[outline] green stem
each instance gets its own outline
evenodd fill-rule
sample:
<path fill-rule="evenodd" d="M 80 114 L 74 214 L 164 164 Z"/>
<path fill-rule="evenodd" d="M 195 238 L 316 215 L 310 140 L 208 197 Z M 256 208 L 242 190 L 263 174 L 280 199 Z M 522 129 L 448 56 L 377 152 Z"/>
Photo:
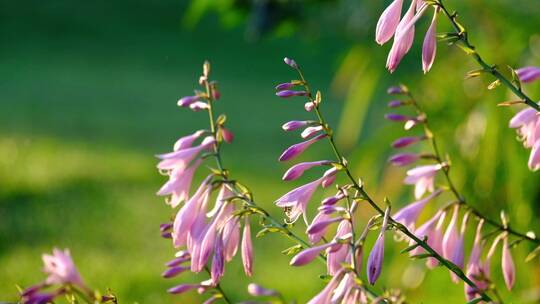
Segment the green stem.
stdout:
<path fill-rule="evenodd" d="M 463 26 L 456 21 L 457 15 L 450 13 L 443 3 L 443 0 L 437 0 L 436 6 L 440 7 L 443 13 L 450 21 L 455 31 L 455 34 L 458 35 L 459 39 L 470 51 L 466 53 L 472 56 L 473 58 L 485 71 L 490 73 L 509 89 L 526 104 L 537 111 L 540 111 L 540 106 L 524 93 L 521 88 L 506 77 L 499 71 L 495 65 L 491 65 L 485 62 L 481 55 L 477 52 L 475 47 L 469 41 L 467 33 Z"/>
<path fill-rule="evenodd" d="M 328 140 L 337 159 L 355 189 L 361 194 L 361 198 L 365 200 L 383 217 L 385 213 L 369 195 L 364 189 L 363 186 L 358 184 L 358 183 L 351 173 L 347 163 L 340 152 L 335 143 L 332 130 L 324 118 L 319 107 L 320 105 L 315 103 L 309 85 L 299 67 L 297 70 L 306 91 L 308 100 L 315 104 L 314 109 L 321 125 L 324 127 L 328 135 Z M 483 300 L 490 302 L 492 302 L 491 297 L 479 289 L 474 282 L 472 282 L 458 266 L 447 260 L 440 255 L 424 241 L 420 239 L 406 228 L 405 226 L 395 221 L 392 217 L 387 218 L 391 224 L 412 240 L 426 251 L 442 265 L 452 272 L 468 285 L 478 291 Z"/>

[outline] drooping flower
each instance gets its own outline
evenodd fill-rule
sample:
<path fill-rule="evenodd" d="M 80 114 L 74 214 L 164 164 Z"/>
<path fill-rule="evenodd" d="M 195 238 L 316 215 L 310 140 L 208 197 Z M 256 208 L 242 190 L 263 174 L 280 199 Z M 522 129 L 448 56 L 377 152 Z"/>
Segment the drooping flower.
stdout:
<path fill-rule="evenodd" d="M 517 132 L 523 142 L 523 145 L 527 148 L 532 148 L 528 163 L 529 169 L 533 171 L 540 169 L 540 117 L 535 109 L 527 108 L 517 113 L 510 121 L 509 127 L 517 129 Z"/>
<path fill-rule="evenodd" d="M 276 206 L 286 209 L 287 215 L 291 222 L 295 222 L 300 215 L 304 215 L 304 218 L 307 224 L 307 219 L 305 213 L 308 204 L 311 198 L 315 191 L 323 181 L 324 177 L 318 179 L 299 187 L 292 190 L 284 195 L 275 202 Z"/>
<path fill-rule="evenodd" d="M 418 154 L 410 153 L 400 153 L 394 155 L 390 157 L 388 161 L 393 165 L 396 166 L 405 166 L 411 164 L 415 162 L 420 158 Z"/>
<path fill-rule="evenodd" d="M 338 248 L 341 244 L 334 242 L 324 244 L 305 249 L 297 254 L 291 259 L 290 264 L 292 266 L 301 266 L 309 263 L 315 259 L 321 252 L 329 248 Z"/>
<path fill-rule="evenodd" d="M 436 173 L 443 167 L 439 164 L 434 165 L 426 165 L 417 167 L 407 171 L 407 176 L 404 181 L 404 184 L 415 185 L 415 196 L 417 199 L 423 196 L 426 191 L 433 192 L 434 190 L 434 181 Z"/>
<path fill-rule="evenodd" d="M 253 267 L 253 250 L 251 237 L 250 226 L 248 218 L 246 217 L 243 234 L 241 248 L 242 259 L 244 270 L 247 276 L 251 276 Z"/>
<path fill-rule="evenodd" d="M 334 276 L 321 292 L 311 299 L 307 304 L 323 304 L 332 303 L 331 301 L 334 290 L 337 288 L 345 273 L 343 270 L 334 275 Z"/>
<path fill-rule="evenodd" d="M 340 271 L 343 268 L 342 263 L 347 262 L 347 257 L 350 257 L 350 247 L 345 245 L 333 250 L 333 248 L 327 249 L 328 252 L 327 257 L 327 271 L 329 275 L 334 275 Z M 350 222 L 347 220 L 342 220 L 338 226 L 336 233 L 334 237 L 334 241 L 346 237 L 351 234 L 352 230 Z M 360 268 L 360 264 L 355 264 L 358 269 Z"/>
<path fill-rule="evenodd" d="M 540 67 L 532 66 L 526 66 L 528 67 L 523 67 L 516 70 L 516 73 L 518 77 L 521 82 L 526 83 L 532 82 L 538 79 L 540 79 Z"/>
<path fill-rule="evenodd" d="M 414 228 L 414 226 L 418 217 L 428 202 L 443 192 L 441 190 L 437 190 L 428 196 L 418 201 L 414 202 L 403 208 L 395 214 L 394 213 L 393 219 L 398 222 L 408 227 Z"/>
<path fill-rule="evenodd" d="M 438 12 L 439 8 L 437 6 L 434 10 L 434 14 L 430 25 L 424 39 L 422 50 L 422 65 L 424 73 L 427 73 L 431 68 L 433 64 L 435 58 L 437 46 L 436 27 Z"/>
<path fill-rule="evenodd" d="M 281 161 L 287 161 L 292 159 L 296 157 L 305 151 L 309 146 L 327 136 L 326 134 L 321 134 L 319 135 L 306 141 L 295 144 L 286 149 L 281 155 L 279 159 Z"/>
<path fill-rule="evenodd" d="M 44 271 L 48 276 L 46 280 L 46 284 L 57 284 L 61 285 L 68 284 L 72 284 L 82 288 L 86 288 L 80 275 L 71 257 L 69 249 L 61 250 L 54 247 L 52 255 L 47 254 L 43 254 L 42 258 L 44 263 Z"/>
<path fill-rule="evenodd" d="M 181 170 L 185 169 L 192 160 L 202 151 L 210 148 L 214 144 L 215 140 L 212 136 L 207 136 L 199 146 L 191 147 L 174 151 L 169 153 L 157 155 L 157 157 L 162 160 L 158 164 L 158 169 L 167 170 Z"/>
<path fill-rule="evenodd" d="M 320 160 L 322 161 L 305 162 L 297 164 L 293 166 L 287 170 L 282 178 L 283 180 L 288 181 L 297 179 L 302 176 L 305 171 L 312 168 L 316 166 L 320 166 L 327 165 L 331 164 L 332 162 L 328 160 Z"/>
<path fill-rule="evenodd" d="M 375 39 L 378 44 L 382 45 L 388 41 L 393 37 L 400 20 L 403 0 L 394 0 L 385 10 L 381 15 L 378 21 L 376 28 L 376 32 Z"/>
<path fill-rule="evenodd" d="M 489 266 L 481 260 L 482 251 L 485 242 L 482 239 L 481 231 L 484 221 L 485 220 L 481 219 L 478 224 L 476 232 L 473 246 L 466 269 L 466 276 L 475 284 L 477 288 L 472 287 L 468 284 L 464 284 L 465 288 L 465 295 L 467 300 L 470 301 L 475 298 L 478 297 L 480 292 L 483 292 L 488 289 L 490 283 L 489 278 Z"/>
<path fill-rule="evenodd" d="M 459 205 L 455 205 L 453 211 L 452 217 L 444 235 L 442 245 L 443 258 L 447 259 L 456 265 L 463 270 L 464 264 L 464 230 L 466 226 L 467 217 L 464 217 L 461 231 L 458 226 Z M 452 278 L 455 283 L 459 282 L 459 278 L 452 272 Z"/>
<path fill-rule="evenodd" d="M 271 289 L 265 288 L 262 286 L 258 284 L 252 283 L 250 283 L 247 288 L 249 294 L 256 297 L 263 296 L 276 296 L 280 294 L 276 291 Z"/>
<path fill-rule="evenodd" d="M 367 271 L 368 282 L 372 285 L 374 284 L 380 275 L 382 270 L 384 255 L 384 237 L 386 228 L 387 228 L 390 209 L 388 208 L 386 211 L 380 233 L 372 249 L 368 258 L 366 273 Z"/>
<path fill-rule="evenodd" d="M 515 267 L 508 243 L 508 235 L 506 234 L 503 239 L 502 254 L 502 261 L 501 263 L 502 271 L 505 283 L 509 291 L 513 288 L 515 281 Z"/>
<path fill-rule="evenodd" d="M 446 214 L 444 211 L 438 211 L 432 218 L 423 224 L 417 229 L 413 232 L 418 238 L 423 239 L 427 236 L 427 244 L 439 254 L 442 255 L 442 242 L 443 238 L 442 227 Z M 438 265 L 438 261 L 434 258 L 427 258 L 426 264 L 430 269 Z M 423 252 L 423 248 L 418 247 L 411 251 L 411 255 L 415 255 Z M 411 239 L 411 245 L 415 242 Z"/>
<path fill-rule="evenodd" d="M 188 200 L 189 196 L 189 193 L 194 173 L 199 166 L 201 162 L 199 159 L 190 166 L 185 170 L 180 168 L 171 170 L 169 174 L 169 180 L 161 187 L 157 193 L 157 195 L 162 196 L 171 195 L 165 202 L 173 208 L 175 208 L 182 202 Z"/>

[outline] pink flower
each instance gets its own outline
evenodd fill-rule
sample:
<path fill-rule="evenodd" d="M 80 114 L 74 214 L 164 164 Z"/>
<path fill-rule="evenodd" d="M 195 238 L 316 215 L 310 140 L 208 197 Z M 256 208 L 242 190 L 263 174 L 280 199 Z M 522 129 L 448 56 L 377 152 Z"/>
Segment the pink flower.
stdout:
<path fill-rule="evenodd" d="M 325 304 L 332 303 L 331 299 L 334 291 L 338 286 L 345 273 L 343 270 L 335 275 L 334 275 L 334 276 L 322 291 L 308 302 L 307 304 Z"/>
<path fill-rule="evenodd" d="M 396 71 L 395 70 L 404 56 L 410 49 L 412 45 L 415 31 L 413 23 L 410 27 L 409 23 L 413 21 L 416 5 L 416 0 L 413 0 L 408 10 L 405 14 L 402 19 L 397 26 L 395 33 L 394 40 L 392 47 L 388 55 L 386 66 L 390 72 Z"/>
<path fill-rule="evenodd" d="M 433 18 L 430 26 L 424 38 L 422 50 L 422 65 L 424 73 L 427 73 L 431 68 L 433 64 L 435 58 L 437 45 L 436 28 L 437 18 L 438 12 L 438 8 L 435 8 Z"/>
<path fill-rule="evenodd" d="M 536 111 L 530 107 L 519 112 L 510 120 L 510 128 L 516 128 L 521 140 L 526 148 L 532 148 L 528 163 L 529 169 L 533 171 L 540 169 L 540 117 Z"/>
<path fill-rule="evenodd" d="M 189 193 L 194 173 L 199 166 L 201 162 L 199 159 L 190 166 L 186 170 L 180 169 L 173 169 L 169 174 L 169 180 L 161 187 L 157 193 L 157 195 L 162 196 L 170 195 L 170 198 L 165 202 L 173 208 L 177 207 L 181 202 L 186 201 L 189 197 Z"/>
<path fill-rule="evenodd" d="M 407 176 L 404 181 L 404 184 L 415 185 L 415 196 L 417 199 L 423 196 L 426 191 L 433 192 L 434 190 L 434 181 L 436 173 L 443 167 L 438 164 L 436 165 L 426 165 L 417 167 L 407 171 Z"/>
<path fill-rule="evenodd" d="M 303 175 L 305 171 L 312 168 L 316 166 L 328 165 L 332 163 L 331 161 L 325 160 L 320 160 L 322 161 L 306 162 L 300 163 L 295 165 L 286 171 L 286 172 L 282 178 L 282 179 L 286 181 L 293 180 L 297 179 Z"/>
<path fill-rule="evenodd" d="M 442 242 L 443 238 L 442 229 L 442 224 L 444 220 L 446 213 L 439 210 L 433 217 L 418 228 L 413 232 L 417 237 L 421 239 L 427 237 L 427 241 L 428 245 L 434 249 L 438 253 L 442 255 Z M 438 261 L 434 258 L 428 258 L 426 263 L 429 268 L 432 268 L 438 265 Z M 411 251 L 411 255 L 415 255 L 425 251 L 419 247 Z M 411 239 L 411 245 L 414 243 Z"/>
<path fill-rule="evenodd" d="M 526 83 L 532 82 L 540 78 L 540 67 L 531 66 L 527 66 L 516 70 L 517 75 L 521 82 Z"/>
<path fill-rule="evenodd" d="M 249 294 L 256 297 L 263 296 L 277 296 L 278 292 L 274 290 L 265 288 L 262 286 L 254 283 L 250 283 L 247 289 Z"/>
<path fill-rule="evenodd" d="M 246 217 L 243 234 L 241 249 L 242 258 L 244 270 L 247 276 L 252 276 L 253 260 L 253 252 L 251 236 L 249 221 L 247 217 Z"/>
<path fill-rule="evenodd" d="M 197 131 L 192 134 L 182 137 L 176 141 L 173 147 L 173 150 L 176 151 L 188 148 L 192 146 L 194 141 L 204 134 L 205 132 L 202 130 L 198 130 L 200 131 Z"/>
<path fill-rule="evenodd" d="M 346 262 L 349 255 L 350 257 L 350 248 L 348 245 L 344 245 L 334 250 L 328 249 L 327 260 L 327 268 L 328 274 L 333 275 L 337 273 L 343 268 L 342 263 Z M 352 230 L 350 222 L 347 220 L 342 220 L 338 226 L 334 241 L 336 241 L 339 239 L 351 234 Z M 356 264 L 357 268 L 360 268 L 360 264 Z"/>
<path fill-rule="evenodd" d="M 281 161 L 287 161 L 292 159 L 296 157 L 305 151 L 309 146 L 327 136 L 325 135 L 327 134 L 321 134 L 309 140 L 295 144 L 295 145 L 291 146 L 285 150 L 282 154 L 279 159 Z"/>
<path fill-rule="evenodd" d="M 505 283 L 509 291 L 513 288 L 515 281 L 515 267 L 510 251 L 508 244 L 508 237 L 506 234 L 503 240 L 502 253 L 502 270 Z"/>
<path fill-rule="evenodd" d="M 428 196 L 418 201 L 412 203 L 398 211 L 393 217 L 394 220 L 408 227 L 414 227 L 416 221 L 417 221 L 418 217 L 423 210 L 427 203 L 437 196 L 443 191 L 437 190 Z"/>
<path fill-rule="evenodd" d="M 223 236 L 222 236 L 224 244 L 225 252 L 225 260 L 229 263 L 236 254 L 240 241 L 240 225 L 239 221 L 237 217 L 234 217 L 229 219 L 226 223 L 223 228 Z"/>
<path fill-rule="evenodd" d="M 204 215 L 204 208 L 206 205 L 210 192 L 211 188 L 208 182 L 211 176 L 208 176 L 201 184 L 196 192 L 185 204 L 179 211 L 176 216 L 173 225 L 172 238 L 173 236 L 173 244 L 178 247 L 186 244 L 188 236 L 191 232 L 192 228 L 196 222 L 197 215 L 202 214 Z"/>
<path fill-rule="evenodd" d="M 455 205 L 454 208 L 452 217 L 444 235 L 443 239 L 442 246 L 443 257 L 456 265 L 463 270 L 464 264 L 464 229 L 466 226 L 466 218 L 463 219 L 462 228 L 460 232 L 459 230 L 457 220 L 458 220 L 459 210 L 459 205 Z M 459 282 L 459 278 L 452 272 L 452 278 L 455 283 Z"/>
<path fill-rule="evenodd" d="M 304 218 L 307 224 L 307 219 L 305 213 L 308 203 L 315 191 L 322 182 L 324 178 L 323 177 L 316 180 L 292 190 L 281 197 L 274 203 L 279 207 L 287 209 L 287 215 L 291 222 L 295 222 L 300 215 L 304 215 Z"/>
<path fill-rule="evenodd" d="M 72 284 L 84 289 L 87 289 L 72 259 L 68 249 L 60 250 L 54 247 L 52 255 L 47 254 L 43 254 L 42 259 L 44 263 L 44 271 L 48 276 L 46 280 L 46 284 L 58 284 L 62 285 L 67 284 Z"/>
<path fill-rule="evenodd" d="M 214 144 L 215 140 L 212 136 L 207 136 L 199 146 L 191 147 L 164 154 L 158 155 L 156 156 L 162 160 L 158 164 L 157 168 L 164 170 L 173 170 L 171 169 L 181 170 L 185 169 L 192 160 L 202 151 L 210 148 Z"/>
<path fill-rule="evenodd" d="M 321 252 L 329 248 L 333 248 L 333 249 L 337 248 L 342 245 L 335 242 L 329 242 L 331 243 L 324 244 L 317 246 L 305 249 L 297 254 L 291 259 L 290 264 L 292 266 L 302 266 L 309 263 L 315 259 Z"/>
<path fill-rule="evenodd" d="M 232 143 L 234 139 L 234 134 L 228 129 L 222 126 L 220 127 L 221 135 L 224 141 L 228 143 Z"/>
<path fill-rule="evenodd" d="M 482 262 L 481 259 L 482 249 L 484 245 L 484 241 L 482 239 L 481 231 L 484 221 L 483 219 L 479 221 L 476 232 L 473 247 L 469 259 L 466 270 L 466 274 L 469 279 L 478 287 L 474 288 L 465 283 L 465 291 L 466 299 L 469 301 L 479 296 L 479 292 L 482 292 L 488 289 L 490 283 L 489 278 L 489 269 L 486 269 L 490 266 Z"/>
<path fill-rule="evenodd" d="M 318 126 L 314 126 L 308 127 L 301 133 L 301 137 L 305 139 L 311 137 L 318 132 L 322 131 L 324 129 L 323 126 L 319 125 Z"/>
<path fill-rule="evenodd" d="M 400 20 L 401 12 L 402 8 L 403 0 L 394 0 L 385 10 L 381 15 L 378 21 L 376 28 L 376 32 L 375 39 L 377 43 L 381 45 L 385 43 L 391 39 L 395 32 Z"/>
<path fill-rule="evenodd" d="M 218 284 L 221 278 L 223 277 L 225 268 L 225 261 L 223 242 L 220 235 L 215 242 L 214 251 L 214 255 L 212 260 L 211 271 L 211 279 L 214 285 Z"/>
<path fill-rule="evenodd" d="M 312 222 L 308 227 L 306 232 L 311 242 L 314 243 L 318 242 L 326 232 L 329 226 L 334 223 L 340 222 L 343 219 L 340 217 L 332 218 L 328 215 L 324 213 L 318 213 Z"/>
<path fill-rule="evenodd" d="M 199 284 L 183 284 L 176 286 L 169 289 L 167 291 L 172 294 L 180 294 L 186 292 L 190 290 L 196 289 L 201 287 L 201 285 Z"/>

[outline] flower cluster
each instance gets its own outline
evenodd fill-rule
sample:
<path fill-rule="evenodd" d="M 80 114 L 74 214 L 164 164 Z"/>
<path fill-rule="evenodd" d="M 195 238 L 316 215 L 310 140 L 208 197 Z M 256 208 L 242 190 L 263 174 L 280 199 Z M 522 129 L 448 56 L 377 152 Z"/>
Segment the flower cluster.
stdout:
<path fill-rule="evenodd" d="M 43 271 L 47 274 L 47 278 L 42 282 L 28 288 L 21 292 L 21 302 L 25 304 L 42 304 L 51 303 L 56 299 L 62 296 L 69 295 L 75 297 L 75 295 L 81 296 L 86 302 L 89 299 L 98 303 L 116 303 L 116 298 L 112 295 L 106 295 L 102 296 L 98 293 L 91 290 L 84 282 L 72 259 L 69 249 L 62 250 L 54 248 L 52 254 L 43 254 L 42 258 L 44 265 Z"/>
<path fill-rule="evenodd" d="M 238 195 L 234 183 L 228 180 L 227 171 L 222 168 L 219 155 L 221 141 L 232 142 L 233 134 L 224 127 L 225 118 L 221 115 L 215 123 L 212 111 L 212 102 L 219 99 L 220 95 L 215 82 L 209 80 L 210 67 L 209 63 L 205 63 L 199 83 L 206 91 L 195 91 L 194 95 L 181 98 L 178 102 L 178 106 L 190 108 L 194 111 L 204 110 L 209 112 L 211 130 L 199 130 L 176 141 L 172 152 L 156 155 L 160 160 L 157 167 L 169 179 L 158 191 L 158 195 L 167 196 L 166 203 L 177 210 L 173 221 L 161 225 L 162 236 L 172 239 L 173 246 L 179 250 L 175 258 L 166 264 L 167 269 L 162 275 L 166 278 L 172 278 L 187 270 L 196 273 L 206 270 L 210 273 L 210 279 L 196 284 L 183 284 L 170 288 L 169 293 L 177 294 L 196 289 L 200 294 L 217 288 L 225 270 L 225 264 L 233 259 L 240 249 L 246 275 L 251 276 L 253 265 L 253 255 L 250 225 L 247 216 L 243 220 L 235 201 Z M 193 193 L 190 192 L 193 178 L 197 169 L 203 162 L 212 157 L 216 158 L 218 169 L 212 169 L 210 174 L 204 179 Z M 209 301 L 225 296 L 219 293 L 213 296 Z M 210 203 L 215 192 L 217 192 L 213 205 Z"/>
<path fill-rule="evenodd" d="M 429 245 L 446 259 L 464 271 L 466 275 L 476 286 L 465 285 L 466 296 L 468 300 L 474 299 L 491 287 L 490 262 L 496 247 L 502 240 L 502 259 L 501 266 L 507 288 L 512 289 L 515 279 L 515 269 L 508 244 L 509 233 L 504 231 L 494 238 L 490 249 L 486 256 L 482 259 L 482 252 L 488 240 L 481 236 L 484 219 L 479 217 L 473 246 L 467 263 L 466 263 L 464 234 L 471 217 L 471 212 L 462 200 L 449 202 L 438 209 L 432 217 L 416 228 L 416 224 L 420 215 L 428 203 L 435 204 L 434 199 L 440 195 L 445 189 L 434 185 L 438 172 L 442 172 L 448 177 L 449 164 L 441 160 L 439 154 L 401 152 L 390 157 L 389 162 L 397 166 L 404 166 L 413 164 L 425 159 L 432 164 L 419 165 L 407 171 L 404 183 L 415 186 L 414 193 L 417 201 L 404 207 L 393 216 L 394 220 L 410 228 L 418 238 L 426 238 Z M 416 117 L 409 118 L 427 125 L 427 117 L 416 107 L 416 103 L 405 86 L 389 88 L 389 93 L 393 95 L 403 95 L 406 99 L 390 101 L 389 106 L 393 108 L 400 107 L 411 107 L 416 108 Z M 433 135 L 428 127 L 424 124 L 423 135 L 403 137 L 394 142 L 393 147 L 397 149 L 401 149 L 418 143 L 422 140 L 433 140 Z M 428 258 L 427 266 L 431 268 L 439 264 L 432 258 Z M 416 248 L 409 253 L 416 255 L 424 253 L 421 248 Z M 452 272 L 452 280 L 457 283 L 460 279 Z M 395 142 L 406 142 L 408 145 L 396 145 Z M 391 117 L 402 114 L 391 114 L 386 117 L 394 121 Z M 505 228 L 507 219 L 503 218 Z M 448 221 L 444 220 L 449 217 Z"/>
<path fill-rule="evenodd" d="M 306 170 L 318 167 L 330 167 L 318 178 L 292 190 L 284 195 L 275 202 L 278 207 L 284 208 L 289 221 L 294 222 L 302 215 L 307 226 L 306 233 L 313 247 L 304 249 L 299 252 L 292 251 L 288 253 L 296 253 L 289 263 L 293 266 L 301 266 L 309 263 L 318 257 L 325 259 L 328 276 L 333 276 L 324 289 L 308 303 L 368 303 L 369 293 L 360 282 L 360 270 L 363 264 L 363 248 L 365 239 L 377 220 L 381 221 L 381 217 L 376 217 L 369 221 L 360 236 L 356 239 L 354 229 L 355 225 L 354 214 L 359 202 L 358 185 L 350 184 L 336 185 L 337 191 L 335 195 L 324 198 L 321 202 L 313 219 L 309 220 L 307 214 L 307 207 L 315 191 L 320 187 L 324 188 L 329 186 L 336 181 L 338 173 L 344 172 L 344 159 L 338 156 L 339 162 L 328 160 L 322 160 L 298 163 L 287 170 L 282 179 L 288 181 L 300 178 Z M 284 62 L 298 71 L 302 79 L 278 85 L 276 95 L 283 98 L 293 96 L 307 96 L 308 100 L 304 107 L 309 112 L 316 110 L 319 121 L 305 120 L 296 120 L 285 123 L 282 128 L 286 131 L 290 131 L 302 129 L 301 137 L 307 140 L 289 147 L 284 151 L 279 160 L 284 161 L 290 160 L 298 156 L 310 146 L 316 142 L 326 138 L 333 142 L 331 129 L 322 119 L 319 109 L 322 95 L 318 92 L 315 97 L 312 97 L 307 83 L 304 79 L 297 63 L 287 57 Z M 380 232 L 367 260 L 366 273 L 369 283 L 374 284 L 381 273 L 384 253 L 384 238 L 385 232 L 389 227 L 389 208 L 383 218 Z M 333 225 L 337 226 L 334 235 L 328 242 L 324 237 Z M 301 89 L 291 90 L 300 85 Z M 283 90 L 288 90 L 286 95 Z"/>
<path fill-rule="evenodd" d="M 412 46 L 415 34 L 415 24 L 422 16 L 430 6 L 426 1 L 418 0 L 412 0 L 408 9 L 405 14 L 401 17 L 403 0 L 394 0 L 385 10 L 381 15 L 377 23 L 375 37 L 376 42 L 381 45 L 394 38 L 392 46 L 387 59 L 386 67 L 391 72 L 395 71 L 403 57 L 408 53 Z M 439 11 L 438 7 L 434 6 L 434 13 L 429 27 L 424 39 L 422 50 L 422 66 L 425 74 L 432 68 L 436 53 L 436 44 L 437 40 L 436 33 L 437 16 Z"/>
<path fill-rule="evenodd" d="M 528 163 L 529 169 L 533 171 L 540 169 L 540 117 L 535 109 L 531 108 L 526 108 L 517 113 L 511 120 L 509 124 L 510 128 L 515 128 L 520 139 L 526 148 L 531 148 L 531 151 Z M 515 70 L 520 82 L 527 83 L 540 79 L 540 67 L 529 66 Z"/>

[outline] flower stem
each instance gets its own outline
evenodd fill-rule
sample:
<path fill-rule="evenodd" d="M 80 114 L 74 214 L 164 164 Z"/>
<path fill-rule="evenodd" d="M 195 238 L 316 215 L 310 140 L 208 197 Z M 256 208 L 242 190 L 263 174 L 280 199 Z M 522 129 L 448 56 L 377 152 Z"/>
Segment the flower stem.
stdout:
<path fill-rule="evenodd" d="M 509 89 L 526 104 L 537 111 L 540 111 L 540 106 L 527 95 L 523 92 L 520 86 L 514 83 L 500 72 L 495 65 L 491 65 L 485 62 L 481 55 L 476 50 L 475 46 L 470 43 L 468 37 L 467 30 L 458 22 L 456 13 L 451 14 L 443 3 L 443 0 L 437 0 L 434 5 L 440 7 L 444 15 L 448 18 L 452 25 L 459 40 L 467 49 L 466 53 L 472 56 L 475 61 L 482 67 L 484 71 L 490 73 Z"/>
<path fill-rule="evenodd" d="M 320 104 L 315 103 L 315 101 L 311 92 L 309 85 L 299 67 L 296 69 L 303 84 L 304 88 L 307 93 L 307 97 L 310 102 L 314 103 L 314 109 L 321 125 L 325 128 L 328 135 L 327 138 L 338 161 L 355 189 L 361 194 L 360 198 L 367 201 L 381 216 L 384 216 L 385 212 L 369 195 L 353 176 L 350 170 L 347 162 L 343 157 L 334 141 L 333 131 L 327 123 L 322 114 L 320 108 Z M 403 225 L 397 222 L 390 216 L 388 219 L 393 226 L 411 239 L 426 251 L 442 265 L 452 272 L 468 285 L 478 291 L 483 300 L 488 302 L 492 302 L 491 297 L 479 289 L 474 282 L 472 282 L 458 266 L 444 258 L 439 254 L 424 241 L 419 238 L 411 232 Z"/>
<path fill-rule="evenodd" d="M 417 101 L 409 91 L 407 91 L 407 95 L 409 98 L 412 105 L 415 109 L 418 115 L 425 117 L 424 124 L 424 133 L 431 143 L 433 151 L 434 157 L 437 163 L 441 165 L 448 187 L 455 197 L 459 204 L 463 205 L 477 217 L 482 219 L 487 223 L 501 231 L 504 231 L 519 238 L 538 244 L 540 243 L 540 239 L 528 235 L 514 230 L 508 225 L 504 225 L 487 217 L 477 209 L 469 204 L 468 203 L 465 198 L 457 189 L 450 175 L 450 165 L 447 164 L 443 166 L 444 162 L 440 151 L 438 147 L 437 140 L 429 124 L 429 120 L 427 119 L 427 115 Z"/>

